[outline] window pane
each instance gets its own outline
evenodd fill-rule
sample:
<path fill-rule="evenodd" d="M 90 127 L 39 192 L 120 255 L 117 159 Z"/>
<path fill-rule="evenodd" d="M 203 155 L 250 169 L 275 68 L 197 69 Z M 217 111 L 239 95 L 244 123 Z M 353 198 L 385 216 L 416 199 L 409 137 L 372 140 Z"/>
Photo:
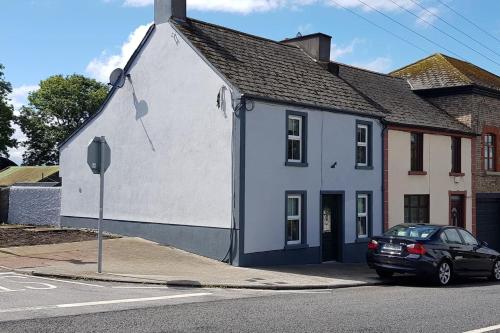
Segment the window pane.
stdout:
<path fill-rule="evenodd" d="M 300 120 L 295 118 L 289 118 L 288 121 L 288 135 L 300 136 Z"/>
<path fill-rule="evenodd" d="M 288 159 L 290 160 L 301 161 L 301 144 L 300 140 L 289 139 L 288 142 Z"/>
<path fill-rule="evenodd" d="M 456 229 L 446 229 L 444 232 L 448 240 L 447 244 L 448 243 L 451 244 L 462 244 L 462 242 L 458 233 Z"/>
<path fill-rule="evenodd" d="M 288 227 L 287 242 L 298 241 L 300 240 L 300 234 L 299 230 L 300 228 L 300 224 L 299 220 L 290 220 L 289 218 L 288 223 Z"/>
<path fill-rule="evenodd" d="M 366 128 L 362 127 L 358 127 L 357 130 L 357 141 L 362 143 L 366 143 L 367 141 L 367 133 Z"/>
<path fill-rule="evenodd" d="M 299 199 L 296 197 L 289 197 L 288 200 L 287 208 L 288 212 L 288 216 L 298 216 L 299 214 Z"/>
<path fill-rule="evenodd" d="M 367 147 L 362 146 L 358 146 L 357 148 L 356 161 L 359 164 L 366 164 L 367 162 Z"/>
<path fill-rule="evenodd" d="M 358 214 L 365 214 L 367 211 L 366 202 L 366 198 L 364 197 L 358 197 L 357 202 L 357 210 Z"/>
<path fill-rule="evenodd" d="M 468 232 L 459 229 L 459 233 L 461 234 L 464 239 L 464 240 L 467 245 L 471 245 L 475 246 L 479 244 L 477 240 Z"/>
<path fill-rule="evenodd" d="M 410 199 L 410 206 L 413 207 L 418 207 L 419 200 L 419 196 L 415 195 L 416 196 L 411 196 Z"/>
<path fill-rule="evenodd" d="M 358 236 L 365 236 L 368 234 L 367 229 L 367 218 L 365 217 L 358 217 L 357 220 L 357 224 Z"/>

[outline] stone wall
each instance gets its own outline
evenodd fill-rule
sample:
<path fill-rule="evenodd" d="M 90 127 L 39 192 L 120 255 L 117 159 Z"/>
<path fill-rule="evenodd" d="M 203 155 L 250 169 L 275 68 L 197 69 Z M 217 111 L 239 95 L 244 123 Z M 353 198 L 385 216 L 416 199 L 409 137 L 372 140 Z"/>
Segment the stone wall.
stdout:
<path fill-rule="evenodd" d="M 60 226 L 61 187 L 43 187 L 21 186 L 12 186 L 10 189 L 8 223 L 12 224 L 35 225 L 41 225 Z"/>

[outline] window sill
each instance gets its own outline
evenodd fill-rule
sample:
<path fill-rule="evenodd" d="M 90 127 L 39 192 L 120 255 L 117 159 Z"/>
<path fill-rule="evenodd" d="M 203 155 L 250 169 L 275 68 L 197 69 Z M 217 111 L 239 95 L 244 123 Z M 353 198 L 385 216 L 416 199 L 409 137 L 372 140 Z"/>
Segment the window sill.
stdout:
<path fill-rule="evenodd" d="M 355 169 L 362 170 L 372 170 L 374 169 L 373 166 L 360 166 L 356 165 L 355 168 Z"/>
<path fill-rule="evenodd" d="M 456 177 L 464 177 L 465 175 L 465 173 L 459 173 L 451 172 L 450 171 L 449 176 Z"/>
<path fill-rule="evenodd" d="M 300 167 L 308 167 L 308 163 L 306 162 L 287 162 L 289 161 L 285 162 L 285 166 Z"/>
<path fill-rule="evenodd" d="M 418 175 L 422 176 L 427 175 L 427 172 L 425 171 L 408 171 L 408 175 Z"/>
<path fill-rule="evenodd" d="M 286 244 L 284 249 L 287 250 L 295 250 L 309 248 L 309 245 L 307 244 L 289 244 L 291 245 Z"/>
<path fill-rule="evenodd" d="M 496 171 L 487 171 L 484 173 L 488 176 L 493 176 L 500 177 L 500 172 Z"/>

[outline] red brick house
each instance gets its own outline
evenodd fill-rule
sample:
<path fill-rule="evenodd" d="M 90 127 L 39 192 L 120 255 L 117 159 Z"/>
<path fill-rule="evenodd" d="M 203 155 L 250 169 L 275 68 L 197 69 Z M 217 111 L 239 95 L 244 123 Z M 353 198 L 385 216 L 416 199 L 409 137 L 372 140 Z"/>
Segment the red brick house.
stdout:
<path fill-rule="evenodd" d="M 441 54 L 435 54 L 431 56 L 392 72 L 391 75 L 406 78 L 415 92 L 439 108 L 447 112 L 478 134 L 473 144 L 472 157 L 475 161 L 473 169 L 473 190 L 476 194 L 474 199 L 473 210 L 475 217 L 473 228 L 479 238 L 489 243 L 493 247 L 500 251 L 500 77 L 470 63 Z"/>

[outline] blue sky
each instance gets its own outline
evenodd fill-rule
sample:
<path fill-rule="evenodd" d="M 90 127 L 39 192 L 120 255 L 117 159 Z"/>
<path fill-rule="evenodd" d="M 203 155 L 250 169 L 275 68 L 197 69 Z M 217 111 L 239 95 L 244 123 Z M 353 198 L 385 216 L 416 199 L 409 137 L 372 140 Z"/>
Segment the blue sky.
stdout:
<path fill-rule="evenodd" d="M 500 1 L 496 0 L 188 0 L 188 16 L 277 40 L 295 36 L 298 32 L 305 33 L 322 32 L 333 36 L 332 56 L 339 61 L 383 72 L 387 72 L 436 52 L 440 52 L 468 60 L 496 74 L 500 75 L 500 42 L 472 25 L 445 6 L 443 2 L 500 40 Z M 152 22 L 153 13 L 152 0 L 0 0 L 2 10 L 0 16 L 0 61 L 6 68 L 5 75 L 15 89 L 12 100 L 16 107 L 24 103 L 28 92 L 36 88 L 39 82 L 51 75 L 80 73 L 105 81 L 111 69 L 123 65 L 145 32 L 147 24 Z M 413 47 L 344 9 L 347 8 L 418 46 Z M 436 43 L 440 47 L 414 34 L 380 14 L 377 10 Z M 430 22 L 468 46 L 464 45 L 436 30 Z M 437 18 L 437 16 L 478 41 L 474 41 Z M 18 161 L 22 150 L 12 151 L 13 158 Z M 15 136 L 22 138 L 22 134 L 18 131 Z M 400 7 L 408 9 L 413 15 Z"/>

